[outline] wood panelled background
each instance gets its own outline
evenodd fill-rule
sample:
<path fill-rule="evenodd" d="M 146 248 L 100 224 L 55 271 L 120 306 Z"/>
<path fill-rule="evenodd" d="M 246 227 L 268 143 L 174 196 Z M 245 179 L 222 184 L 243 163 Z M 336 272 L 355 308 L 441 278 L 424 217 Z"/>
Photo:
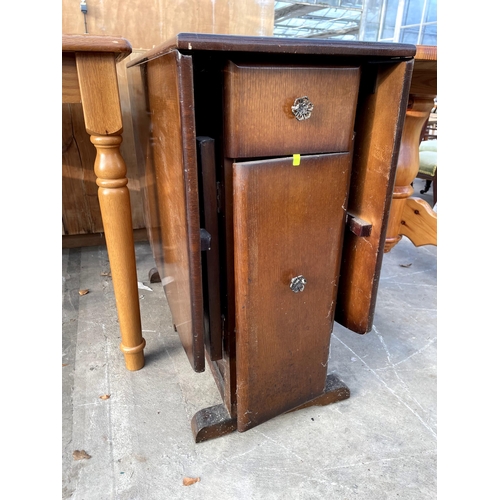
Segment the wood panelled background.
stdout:
<path fill-rule="evenodd" d="M 125 37 L 133 46 L 133 53 L 117 65 L 117 70 L 123 118 L 123 140 L 121 151 L 127 165 L 128 185 L 131 197 L 133 228 L 141 231 L 145 226 L 140 189 L 141 181 L 137 164 L 126 65 L 147 50 L 182 32 L 190 32 L 272 36 L 274 19 L 274 0 L 151 0 L 146 2 L 139 0 L 87 0 L 86 28 L 88 33 L 94 35 L 111 35 Z M 81 104 L 63 104 L 62 109 L 62 230 L 63 236 L 98 234 L 103 232 L 93 168 L 95 157 L 95 150 L 85 129 Z M 84 16 L 80 9 L 80 0 L 62 0 L 62 34 L 85 34 Z M 85 243 L 85 239 L 72 240 L 63 238 L 63 245 L 70 245 L 69 241 L 78 241 L 78 246 Z M 95 239 L 88 239 L 90 245 L 95 243 Z"/>

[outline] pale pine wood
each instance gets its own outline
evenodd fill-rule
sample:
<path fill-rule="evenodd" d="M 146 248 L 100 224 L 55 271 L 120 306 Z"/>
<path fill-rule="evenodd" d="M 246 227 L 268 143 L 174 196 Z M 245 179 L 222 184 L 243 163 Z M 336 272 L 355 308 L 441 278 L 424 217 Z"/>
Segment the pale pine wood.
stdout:
<path fill-rule="evenodd" d="M 124 354 L 126 367 L 132 371 L 141 369 L 144 365 L 144 353 L 145 341 L 142 336 L 134 245 L 134 241 L 130 211 L 130 202 L 129 193 L 127 188 L 126 167 L 119 151 L 119 146 L 122 140 L 121 136 L 100 136 L 92 135 L 91 140 L 97 150 L 97 155 L 95 163 L 95 171 L 99 188 L 99 201 L 101 209 L 108 253 L 122 338 L 120 348 Z"/>
<path fill-rule="evenodd" d="M 80 43 L 80 36 L 75 55 L 85 128 L 97 151 L 94 166 L 94 170 L 97 177 L 98 195 L 114 288 L 118 316 L 122 340 L 120 348 L 124 354 L 126 368 L 133 371 L 141 369 L 144 365 L 144 353 L 145 341 L 142 336 L 131 212 L 129 191 L 127 187 L 126 166 L 120 151 L 122 124 L 119 95 L 116 72 L 116 55 L 113 51 L 113 41 L 105 36 L 98 44 L 99 49 L 103 49 L 109 42 L 108 52 L 94 51 L 97 41 L 91 46 L 89 52 L 85 52 L 85 46 Z M 73 47 L 70 37 L 63 37 L 63 50 Z M 124 53 L 121 45 L 116 51 L 120 55 Z M 72 142 L 71 136 L 67 142 L 69 150 Z"/>
<path fill-rule="evenodd" d="M 87 0 L 88 13 L 87 18 L 87 31 L 92 35 L 114 35 L 118 33 L 129 40 L 134 49 L 149 49 L 180 32 L 215 33 L 225 33 L 239 35 L 271 36 L 273 32 L 274 16 L 274 0 L 184 0 L 180 1 L 164 0 L 129 0 L 125 2 L 121 0 Z M 85 33 L 84 17 L 80 10 L 79 2 L 74 0 L 62 0 L 62 33 Z"/>
<path fill-rule="evenodd" d="M 405 118 L 399 156 L 395 183 L 392 198 L 392 202 L 388 226 L 385 243 L 384 252 L 390 251 L 401 239 L 401 233 L 400 222 L 407 198 L 413 194 L 414 190 L 411 184 L 418 174 L 419 162 L 419 152 L 418 148 L 420 140 L 420 136 L 422 128 L 429 115 L 434 103 L 433 99 L 422 99 L 414 97 L 409 103 Z"/>
<path fill-rule="evenodd" d="M 89 140 L 89 136 L 85 129 L 80 93 L 78 93 L 78 102 L 73 104 L 64 104 L 62 109 L 63 119 L 62 133 L 63 137 L 63 153 L 62 157 L 63 173 L 62 211 L 65 236 L 81 235 L 91 233 L 99 234 L 103 232 L 102 218 L 98 204 L 93 163 L 95 158 L 95 150 Z M 126 66 L 128 58 L 116 64 L 123 128 L 122 135 L 123 141 L 119 149 L 127 166 L 128 187 L 131 199 L 132 221 L 134 230 L 145 229 L 143 202 L 141 192 L 141 176 L 137 158 L 140 151 L 137 146 L 133 128 L 133 112 L 131 105 L 132 101 L 129 94 L 128 73 Z M 75 53 L 64 52 L 62 57 L 71 59 L 76 72 Z M 140 54 L 144 51 L 133 51 L 133 54 Z M 76 83 L 79 87 L 76 74 L 75 76 Z M 79 240 L 83 243 L 88 240 Z M 63 80 L 63 90 L 65 85 Z M 72 102 L 77 101 L 72 98 Z"/>
<path fill-rule="evenodd" d="M 178 3 L 167 0 L 153 0 L 146 2 L 135 0 L 108 0 L 104 1 L 88 0 L 87 30 L 90 34 L 85 34 L 84 18 L 77 0 L 62 0 L 62 33 L 79 34 L 63 36 L 63 49 L 72 50 L 88 49 L 94 51 L 124 50 L 116 54 L 118 59 L 126 54 L 127 47 L 137 54 L 149 49 L 180 32 L 187 31 L 210 33 L 228 33 L 244 35 L 273 35 L 274 0 L 237 0 L 184 0 Z M 136 158 L 143 153 L 136 148 L 132 122 L 131 99 L 124 89 L 129 85 L 125 65 L 130 57 L 117 63 L 117 67 L 123 125 L 121 152 L 127 164 L 128 187 L 131 199 L 133 228 L 138 229 L 146 227 L 142 198 L 140 193 L 141 175 Z M 65 215 L 65 236 L 89 233 L 89 227 L 102 231 L 101 213 L 90 212 L 79 214 L 71 209 L 75 199 L 89 196 L 83 185 L 72 184 L 77 189 L 68 200 L 69 191 L 64 190 L 62 202 Z M 88 163 L 82 158 L 78 161 L 82 170 L 79 175 L 84 176 L 93 171 L 93 161 Z M 74 149 L 86 147 L 76 138 Z M 93 204 L 93 200 L 79 200 L 80 205 Z M 119 33 L 123 38 L 113 36 Z M 147 20 L 139 23 L 138 19 Z"/>
<path fill-rule="evenodd" d="M 406 204 L 409 198 L 414 192 L 412 184 L 418 173 L 419 165 L 419 147 L 422 129 L 434 106 L 434 99 L 437 95 L 437 46 L 417 46 L 406 114 L 401 141 L 400 151 L 386 238 L 384 252 L 389 252 L 400 240 L 406 229 L 401 227 L 402 214 L 407 211 Z M 437 241 L 437 235 L 433 235 L 430 240 Z"/>
<path fill-rule="evenodd" d="M 62 48 L 63 52 L 68 52 L 103 53 L 101 52 L 112 53 L 117 63 L 131 53 L 132 49 L 129 41 L 123 37 L 107 36 L 94 36 L 87 34 L 78 34 L 68 35 L 62 34 Z"/>
<path fill-rule="evenodd" d="M 62 104 L 62 191 L 63 203 L 62 218 L 65 235 L 73 235 L 103 232 L 102 218 L 98 200 L 98 188 L 93 166 L 95 160 L 96 152 L 85 129 L 85 125 L 82 104 Z"/>
<path fill-rule="evenodd" d="M 114 54 L 98 53 L 94 54 L 81 52 L 76 54 L 76 63 L 78 71 L 86 129 L 89 134 L 102 135 L 118 134 L 122 132 L 122 121 L 118 85 L 117 81 Z"/>
<path fill-rule="evenodd" d="M 419 198 L 407 198 L 402 215 L 400 229 L 400 234 L 409 238 L 415 246 L 432 245 L 437 246 L 437 214 L 434 212 L 426 201 Z"/>
<path fill-rule="evenodd" d="M 68 54 L 62 53 L 62 103 L 81 103 L 81 97 L 75 58 L 74 54 Z"/>
<path fill-rule="evenodd" d="M 416 49 L 414 68 L 410 90 L 410 96 L 424 96 L 432 98 L 437 95 L 437 46 L 432 46 L 418 45 Z"/>

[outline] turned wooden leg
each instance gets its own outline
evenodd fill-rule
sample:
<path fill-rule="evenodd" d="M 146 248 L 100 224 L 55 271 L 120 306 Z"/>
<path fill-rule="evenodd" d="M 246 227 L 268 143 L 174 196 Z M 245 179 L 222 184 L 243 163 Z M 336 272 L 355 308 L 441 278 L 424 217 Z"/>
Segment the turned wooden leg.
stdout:
<path fill-rule="evenodd" d="M 129 191 L 127 187 L 126 166 L 119 149 L 122 139 L 122 121 L 114 53 L 89 52 L 76 52 L 76 65 L 86 128 L 97 151 L 94 170 L 97 177 L 98 195 L 106 242 L 109 257 L 122 340 L 120 347 L 125 357 L 126 368 L 133 371 L 141 369 L 144 365 L 144 353 L 145 341 L 142 336 L 132 220 Z"/>
<path fill-rule="evenodd" d="M 384 252 L 389 252 L 400 240 L 402 236 L 400 229 L 402 217 L 407 199 L 413 194 L 414 190 L 412 184 L 418 173 L 419 165 L 419 152 L 420 136 L 422 128 L 430 113 L 434 105 L 434 98 L 418 98 L 410 96 L 403 129 L 399 156 L 391 207 L 390 211 L 385 243 Z"/>
<path fill-rule="evenodd" d="M 126 166 L 118 148 L 122 141 L 121 136 L 101 136 L 91 135 L 91 141 L 97 149 L 97 155 L 94 168 L 97 177 L 98 195 L 102 217 L 114 288 L 118 317 L 121 331 L 122 341 L 120 347 L 125 357 L 126 368 L 133 371 L 141 369 L 144 365 L 144 353 L 145 341 L 142 337 L 133 231 L 129 191 L 127 187 Z"/>

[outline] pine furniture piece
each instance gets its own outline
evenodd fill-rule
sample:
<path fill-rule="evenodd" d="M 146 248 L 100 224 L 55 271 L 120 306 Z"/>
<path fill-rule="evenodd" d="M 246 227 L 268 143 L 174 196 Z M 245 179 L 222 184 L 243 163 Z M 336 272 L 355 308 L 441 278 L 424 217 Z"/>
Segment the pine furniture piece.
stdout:
<path fill-rule="evenodd" d="M 97 179 L 99 204 L 101 212 L 115 295 L 122 340 L 120 347 L 124 355 L 126 368 L 130 370 L 140 370 L 144 365 L 144 350 L 145 342 L 142 336 L 135 255 L 129 192 L 127 187 L 126 166 L 119 149 L 122 141 L 122 119 L 115 63 L 131 54 L 132 48 L 125 38 L 105 36 L 77 35 L 62 35 L 62 103 L 82 103 L 86 129 L 97 152 L 94 169 Z"/>
<path fill-rule="evenodd" d="M 437 215 L 426 201 L 420 198 L 412 197 L 414 190 L 412 184 L 419 171 L 419 147 L 423 126 L 428 121 L 437 96 L 437 46 L 431 46 L 417 45 L 409 97 L 404 126 L 391 208 L 384 251 L 388 252 L 405 236 L 409 238 L 415 246 L 429 245 L 437 245 Z"/>
<path fill-rule="evenodd" d="M 202 372 L 208 364 L 220 391 L 223 403 L 197 412 L 191 422 L 197 443 L 237 430 L 243 432 L 278 415 L 312 405 L 326 405 L 349 397 L 349 389 L 335 375 L 327 373 L 333 319 L 359 334 L 371 331 L 388 216 L 415 51 L 414 45 L 193 34 L 186 33 L 162 44 L 128 64 L 136 132 L 144 173 L 145 210 L 150 243 L 178 335 L 194 371 Z"/>

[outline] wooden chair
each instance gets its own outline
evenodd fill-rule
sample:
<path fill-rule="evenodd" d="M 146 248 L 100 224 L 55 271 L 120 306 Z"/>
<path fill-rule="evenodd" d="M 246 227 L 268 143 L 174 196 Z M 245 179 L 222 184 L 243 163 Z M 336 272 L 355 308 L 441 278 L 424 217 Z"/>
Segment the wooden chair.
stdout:
<path fill-rule="evenodd" d="M 420 143 L 419 150 L 419 169 L 417 177 L 426 181 L 424 189 L 420 191 L 420 194 L 426 194 L 430 188 L 431 184 L 433 188 L 433 205 L 436 205 L 437 199 L 437 139 L 432 140 L 427 140 Z"/>

